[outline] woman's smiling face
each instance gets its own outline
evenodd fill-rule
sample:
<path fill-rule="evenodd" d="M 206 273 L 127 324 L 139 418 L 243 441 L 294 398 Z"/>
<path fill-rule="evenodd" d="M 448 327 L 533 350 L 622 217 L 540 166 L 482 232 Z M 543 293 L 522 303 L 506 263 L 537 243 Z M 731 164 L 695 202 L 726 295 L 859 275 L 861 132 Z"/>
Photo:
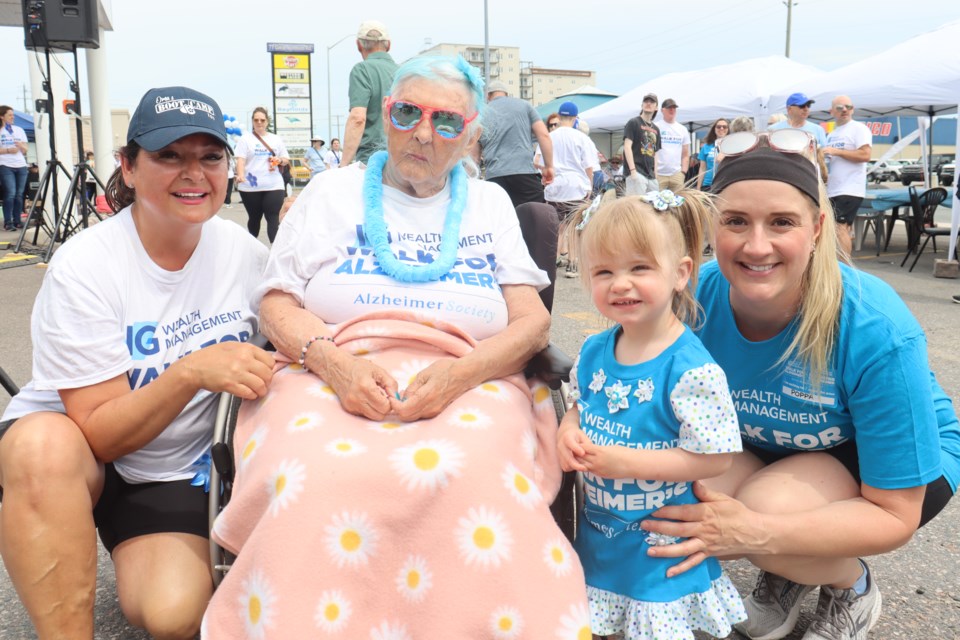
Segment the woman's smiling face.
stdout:
<path fill-rule="evenodd" d="M 716 229 L 716 259 L 721 270 L 731 286 L 731 303 L 738 317 L 781 312 L 792 317 L 800 303 L 803 279 L 822 226 L 823 213 L 816 210 L 811 200 L 794 187 L 783 182 L 768 180 L 745 180 L 732 184 L 723 190 L 718 202 L 720 213 Z"/>

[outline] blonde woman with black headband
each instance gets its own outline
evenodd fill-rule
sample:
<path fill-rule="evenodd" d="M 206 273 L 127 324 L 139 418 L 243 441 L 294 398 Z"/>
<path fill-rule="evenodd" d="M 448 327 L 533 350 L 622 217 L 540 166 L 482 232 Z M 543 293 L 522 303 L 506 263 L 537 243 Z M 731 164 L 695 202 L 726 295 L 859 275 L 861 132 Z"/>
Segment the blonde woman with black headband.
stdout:
<path fill-rule="evenodd" d="M 924 332 L 897 294 L 883 281 L 838 262 L 833 218 L 814 164 L 804 156 L 812 141 L 804 132 L 784 130 L 768 134 L 738 133 L 724 137 L 714 187 L 720 213 L 716 225 L 716 261 L 702 268 L 697 296 L 706 316 L 698 335 L 726 373 L 737 410 L 744 447 L 728 473 L 696 484 L 700 504 L 660 509 L 643 527 L 651 532 L 687 538 L 674 546 L 652 548 L 651 555 L 683 559 L 670 572 L 677 576 L 709 557 L 745 557 L 760 569 L 756 588 L 745 601 L 749 620 L 737 627 L 748 638 L 772 640 L 792 633 L 805 595 L 820 587 L 816 615 L 802 639 L 864 639 L 881 614 L 881 599 L 874 575 L 860 558 L 889 552 L 907 543 L 915 532 L 944 508 L 960 481 L 960 433 L 954 408 L 929 369 Z"/>

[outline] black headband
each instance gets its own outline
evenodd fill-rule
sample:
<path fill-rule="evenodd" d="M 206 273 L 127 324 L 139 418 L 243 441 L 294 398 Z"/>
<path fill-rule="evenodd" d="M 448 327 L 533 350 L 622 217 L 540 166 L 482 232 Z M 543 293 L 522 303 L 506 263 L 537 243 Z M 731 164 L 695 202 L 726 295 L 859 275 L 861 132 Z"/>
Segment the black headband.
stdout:
<path fill-rule="evenodd" d="M 718 194 L 734 183 L 745 180 L 771 180 L 790 184 L 809 197 L 819 207 L 819 184 L 816 169 L 812 162 L 799 153 L 784 153 L 773 150 L 768 147 L 760 147 L 742 155 L 722 159 L 718 164 L 710 192 Z"/>

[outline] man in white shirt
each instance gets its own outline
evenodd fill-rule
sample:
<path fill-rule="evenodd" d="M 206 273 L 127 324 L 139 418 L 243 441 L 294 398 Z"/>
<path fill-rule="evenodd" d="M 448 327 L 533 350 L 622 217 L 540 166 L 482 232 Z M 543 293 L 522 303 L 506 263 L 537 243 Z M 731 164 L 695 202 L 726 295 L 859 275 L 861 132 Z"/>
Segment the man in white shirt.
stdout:
<path fill-rule="evenodd" d="M 661 106 L 663 121 L 658 124 L 661 140 L 661 148 L 656 154 L 656 164 L 657 180 L 661 190 L 669 189 L 675 192 L 682 188 L 685 175 L 689 167 L 691 138 L 689 133 L 685 127 L 676 121 L 678 106 L 674 99 L 666 99 Z"/>
<path fill-rule="evenodd" d="M 849 255 L 853 246 L 851 237 L 854 219 L 865 195 L 866 187 L 866 166 L 871 157 L 872 143 L 872 132 L 863 124 L 853 120 L 854 107 L 850 97 L 843 95 L 833 98 L 831 109 L 836 125 L 827 138 L 827 144 L 822 150 L 828 161 L 829 179 L 827 185 L 827 190 L 837 223 L 837 232 L 839 244 Z"/>
<path fill-rule="evenodd" d="M 544 195 L 547 202 L 555 207 L 561 224 L 579 207 L 583 205 L 585 200 L 591 193 L 593 181 L 593 167 L 597 162 L 596 148 L 590 138 L 574 127 L 579 111 L 576 104 L 568 101 L 561 104 L 558 110 L 560 125 L 549 133 L 553 148 L 554 180 L 545 187 Z M 576 263 L 570 262 L 567 266 L 567 277 L 575 277 L 577 273 Z M 566 251 L 562 237 L 559 248 L 562 257 Z"/>

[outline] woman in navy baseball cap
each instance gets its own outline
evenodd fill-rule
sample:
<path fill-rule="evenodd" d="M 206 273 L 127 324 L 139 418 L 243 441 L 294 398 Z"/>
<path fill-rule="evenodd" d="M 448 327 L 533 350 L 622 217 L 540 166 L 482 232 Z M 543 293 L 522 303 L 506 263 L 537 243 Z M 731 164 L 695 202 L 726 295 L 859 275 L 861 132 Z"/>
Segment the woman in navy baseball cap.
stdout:
<path fill-rule="evenodd" d="M 208 565 L 207 487 L 211 436 L 218 392 L 226 390 L 252 400 L 264 394 L 272 376 L 273 357 L 243 341 L 258 329 L 250 298 L 266 260 L 267 249 L 238 225 L 215 216 L 226 196 L 228 148 L 221 110 L 210 97 L 182 86 L 148 90 L 134 113 L 118 167 L 107 185 L 107 199 L 116 214 L 70 239 L 53 257 L 34 305 L 31 325 L 33 378 L 10 403 L 0 421 L 1 553 L 12 581 L 41 638 L 61 636 L 66 630 L 78 637 L 93 637 L 97 563 L 96 531 L 113 560 L 120 606 L 130 622 L 159 638 L 194 638 L 213 587 Z"/>

